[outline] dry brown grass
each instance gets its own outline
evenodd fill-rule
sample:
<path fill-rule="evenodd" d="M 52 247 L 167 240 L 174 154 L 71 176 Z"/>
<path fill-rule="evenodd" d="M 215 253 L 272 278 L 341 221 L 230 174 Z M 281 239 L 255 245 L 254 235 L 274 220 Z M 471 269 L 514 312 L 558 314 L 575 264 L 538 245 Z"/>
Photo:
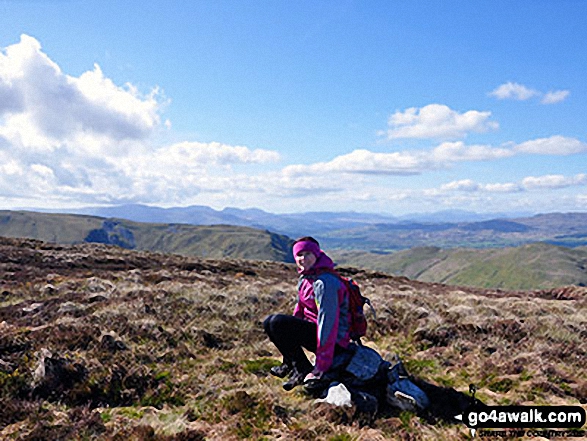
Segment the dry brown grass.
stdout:
<path fill-rule="evenodd" d="M 137 253 L 100 246 L 59 247 L 38 242 L 0 239 L 0 438 L 21 440 L 44 439 L 228 440 L 247 439 L 404 440 L 469 438 L 468 431 L 461 425 L 428 422 L 412 414 L 380 414 L 371 426 L 361 426 L 352 412 L 315 404 L 303 391 L 283 392 L 279 381 L 266 374 L 280 359 L 262 331 L 261 320 L 270 313 L 292 311 L 295 294 L 296 273 L 292 266 L 277 263 L 238 261 L 209 261 L 157 254 Z M 436 284 L 427 284 L 370 272 L 358 272 L 353 275 L 378 309 L 378 321 L 371 322 L 367 342 L 387 357 L 399 352 L 413 375 L 466 392 L 471 382 L 479 387 L 478 397 L 489 404 L 585 404 L 587 400 L 586 290 L 581 288 L 535 292 L 508 292 L 462 289 Z M 46 384 L 33 375 L 44 350 L 69 368 L 74 382 Z"/>

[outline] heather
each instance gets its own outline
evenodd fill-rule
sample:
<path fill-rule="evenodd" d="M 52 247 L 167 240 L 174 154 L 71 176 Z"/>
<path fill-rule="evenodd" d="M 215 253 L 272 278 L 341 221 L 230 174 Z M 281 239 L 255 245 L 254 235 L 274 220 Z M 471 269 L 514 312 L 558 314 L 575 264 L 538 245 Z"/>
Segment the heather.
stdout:
<path fill-rule="evenodd" d="M 296 272 L 292 264 L 238 259 L 212 260 L 168 254 L 133 251 L 98 244 L 58 245 L 31 240 L 0 239 L 0 438 L 19 440 L 53 439 L 58 440 L 158 440 L 319 439 L 332 440 L 423 439 L 466 439 L 471 436 L 464 426 L 442 420 L 431 421 L 414 414 L 383 411 L 367 422 L 354 408 L 342 410 L 323 403 L 318 405 L 299 388 L 289 393 L 282 391 L 280 381 L 267 374 L 270 367 L 279 363 L 278 355 L 263 333 L 261 322 L 270 312 L 290 312 L 295 298 Z M 387 358 L 399 353 L 411 374 L 467 394 L 470 383 L 478 387 L 477 397 L 488 404 L 587 404 L 586 347 L 586 288 L 570 286 L 538 291 L 509 291 L 468 288 L 416 281 L 365 270 L 345 268 L 341 271 L 357 280 L 378 311 L 377 321 L 372 321 L 365 342 Z"/>

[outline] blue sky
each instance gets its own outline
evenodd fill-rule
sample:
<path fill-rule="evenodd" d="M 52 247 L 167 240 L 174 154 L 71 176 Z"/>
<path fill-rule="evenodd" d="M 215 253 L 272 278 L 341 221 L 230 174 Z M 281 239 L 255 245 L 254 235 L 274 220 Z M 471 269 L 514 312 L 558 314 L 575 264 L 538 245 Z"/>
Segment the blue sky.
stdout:
<path fill-rule="evenodd" d="M 166 206 L 258 207 L 271 212 L 330 211 L 358 211 L 400 214 L 450 209 L 539 212 L 587 210 L 587 83 L 586 4 L 583 0 L 453 1 L 324 1 L 150 1 L 0 0 L 0 208 L 57 208 L 132 203 Z"/>

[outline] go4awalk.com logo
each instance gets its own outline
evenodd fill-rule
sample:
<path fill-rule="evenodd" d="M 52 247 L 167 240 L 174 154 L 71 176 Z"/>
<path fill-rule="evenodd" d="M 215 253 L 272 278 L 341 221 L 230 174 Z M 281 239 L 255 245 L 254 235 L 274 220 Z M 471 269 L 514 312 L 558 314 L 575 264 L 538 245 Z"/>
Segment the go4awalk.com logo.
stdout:
<path fill-rule="evenodd" d="M 582 407 L 576 406 L 474 406 L 455 418 L 463 421 L 471 430 L 472 436 L 476 436 L 477 430 L 490 428 L 497 429 L 542 429 L 546 428 L 553 429 L 574 429 L 565 431 L 565 436 L 573 436 L 573 433 L 580 436 L 586 433 L 580 429 L 586 424 L 586 411 Z M 517 436 L 527 435 L 532 437 L 532 431 L 525 431 L 517 430 Z"/>

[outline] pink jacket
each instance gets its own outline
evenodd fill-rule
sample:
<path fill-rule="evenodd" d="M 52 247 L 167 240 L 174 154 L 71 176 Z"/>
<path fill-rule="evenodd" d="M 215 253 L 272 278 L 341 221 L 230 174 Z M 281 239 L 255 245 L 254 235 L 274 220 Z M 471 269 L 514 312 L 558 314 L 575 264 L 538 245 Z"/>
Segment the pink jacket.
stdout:
<path fill-rule="evenodd" d="M 344 283 L 335 275 L 327 271 L 335 269 L 331 259 L 322 252 L 313 267 L 307 272 L 300 271 L 301 276 L 298 285 L 298 300 L 293 315 L 317 324 L 317 344 L 315 369 L 322 372 L 327 372 L 332 364 L 336 344 L 346 348 L 350 342 L 349 331 L 348 296 Z"/>

